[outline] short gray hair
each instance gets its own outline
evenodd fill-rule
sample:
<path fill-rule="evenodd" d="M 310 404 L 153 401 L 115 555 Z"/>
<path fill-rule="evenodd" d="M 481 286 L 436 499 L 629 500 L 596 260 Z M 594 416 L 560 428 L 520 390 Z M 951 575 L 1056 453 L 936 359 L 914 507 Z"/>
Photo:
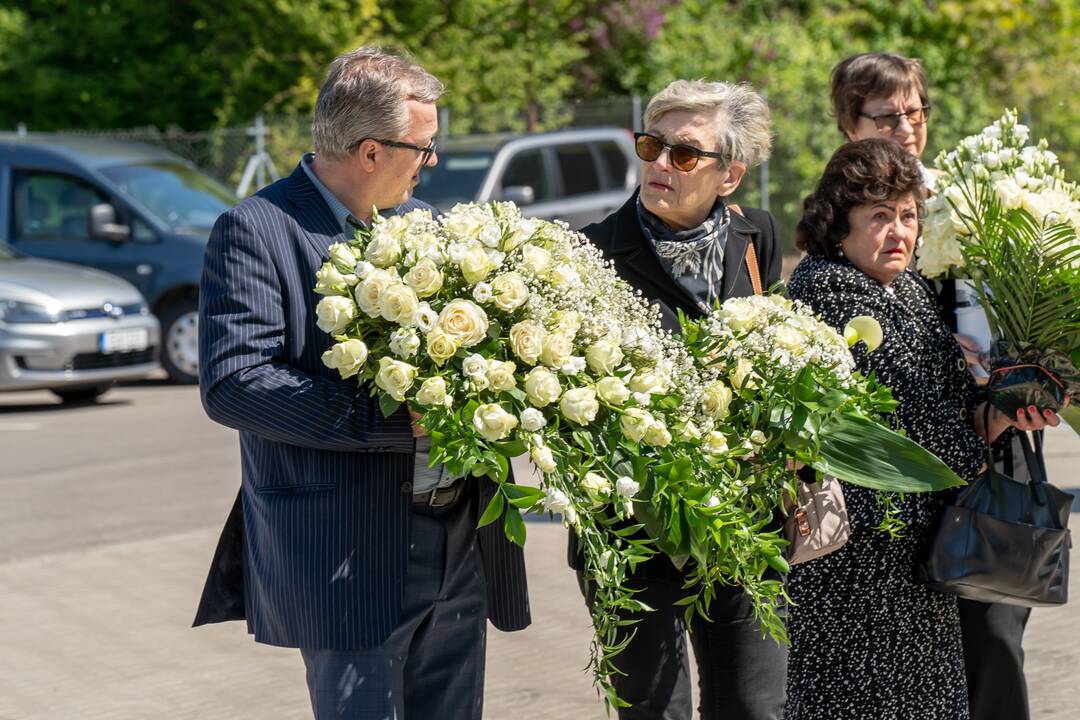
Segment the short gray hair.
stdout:
<path fill-rule="evenodd" d="M 427 103 L 435 103 L 446 89 L 439 80 L 411 60 L 376 47 L 361 47 L 337 57 L 330 65 L 327 76 L 318 93 L 311 130 L 314 149 L 317 154 L 334 159 L 346 157 L 363 138 L 399 139 L 408 133 L 410 121 L 406 101 L 411 100 Z"/>
<path fill-rule="evenodd" d="M 645 111 L 644 120 L 647 128 L 668 112 L 683 111 L 714 115 L 717 127 L 716 150 L 725 158 L 721 161 L 727 166 L 736 161 L 749 167 L 768 159 L 771 147 L 770 112 L 765 100 L 747 83 L 707 82 L 703 80 L 675 80 L 651 99 Z"/>

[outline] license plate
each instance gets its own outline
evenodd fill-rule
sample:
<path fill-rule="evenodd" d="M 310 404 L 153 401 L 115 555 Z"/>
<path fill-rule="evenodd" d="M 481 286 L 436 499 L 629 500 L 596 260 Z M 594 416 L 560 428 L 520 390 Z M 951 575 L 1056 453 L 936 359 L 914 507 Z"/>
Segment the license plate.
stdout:
<path fill-rule="evenodd" d="M 147 349 L 149 342 L 148 330 L 144 329 L 129 329 L 123 330 L 106 331 L 99 335 L 99 348 L 102 353 L 114 353 L 138 351 Z"/>

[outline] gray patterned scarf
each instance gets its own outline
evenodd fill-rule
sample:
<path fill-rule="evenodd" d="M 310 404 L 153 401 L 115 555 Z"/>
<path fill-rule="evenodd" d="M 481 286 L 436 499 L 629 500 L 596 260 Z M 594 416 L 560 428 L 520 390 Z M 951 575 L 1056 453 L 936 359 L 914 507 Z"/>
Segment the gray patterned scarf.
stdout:
<path fill-rule="evenodd" d="M 703 312 L 707 312 L 720 295 L 723 272 L 723 262 L 730 221 L 730 212 L 722 200 L 718 199 L 704 222 L 698 227 L 685 230 L 675 230 L 667 226 L 661 219 L 644 208 L 639 198 L 637 204 L 637 214 L 642 231 L 649 241 L 662 265 L 675 282 L 690 294 Z"/>

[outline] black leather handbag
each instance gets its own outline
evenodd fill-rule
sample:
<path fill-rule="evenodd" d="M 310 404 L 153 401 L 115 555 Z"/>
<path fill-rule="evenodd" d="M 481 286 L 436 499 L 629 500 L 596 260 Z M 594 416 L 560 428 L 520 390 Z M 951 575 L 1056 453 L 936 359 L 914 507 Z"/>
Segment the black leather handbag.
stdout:
<path fill-rule="evenodd" d="M 1067 602 L 1070 536 L 1067 526 L 1074 497 L 1047 482 L 1041 439 L 1036 432 L 1036 448 L 1032 448 L 1026 433 L 1020 433 L 1020 441 L 1031 476 L 1031 483 L 1019 482 L 995 469 L 992 458 L 988 457 L 987 470 L 959 493 L 954 504 L 944 508 L 927 560 L 919 569 L 920 580 L 935 590 L 974 600 L 1032 607 L 1059 605 Z"/>

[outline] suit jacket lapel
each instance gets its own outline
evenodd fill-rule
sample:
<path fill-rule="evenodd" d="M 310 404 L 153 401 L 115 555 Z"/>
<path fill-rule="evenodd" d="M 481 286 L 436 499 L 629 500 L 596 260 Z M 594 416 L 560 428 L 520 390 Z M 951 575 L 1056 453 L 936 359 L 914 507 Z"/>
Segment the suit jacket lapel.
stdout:
<path fill-rule="evenodd" d="M 305 232 L 305 238 L 321 260 L 327 258 L 329 245 L 346 240 L 346 235 L 319 191 L 307 176 L 302 167 L 298 166 L 287 180 L 286 194 L 289 200 L 297 210 L 295 217 Z"/>

